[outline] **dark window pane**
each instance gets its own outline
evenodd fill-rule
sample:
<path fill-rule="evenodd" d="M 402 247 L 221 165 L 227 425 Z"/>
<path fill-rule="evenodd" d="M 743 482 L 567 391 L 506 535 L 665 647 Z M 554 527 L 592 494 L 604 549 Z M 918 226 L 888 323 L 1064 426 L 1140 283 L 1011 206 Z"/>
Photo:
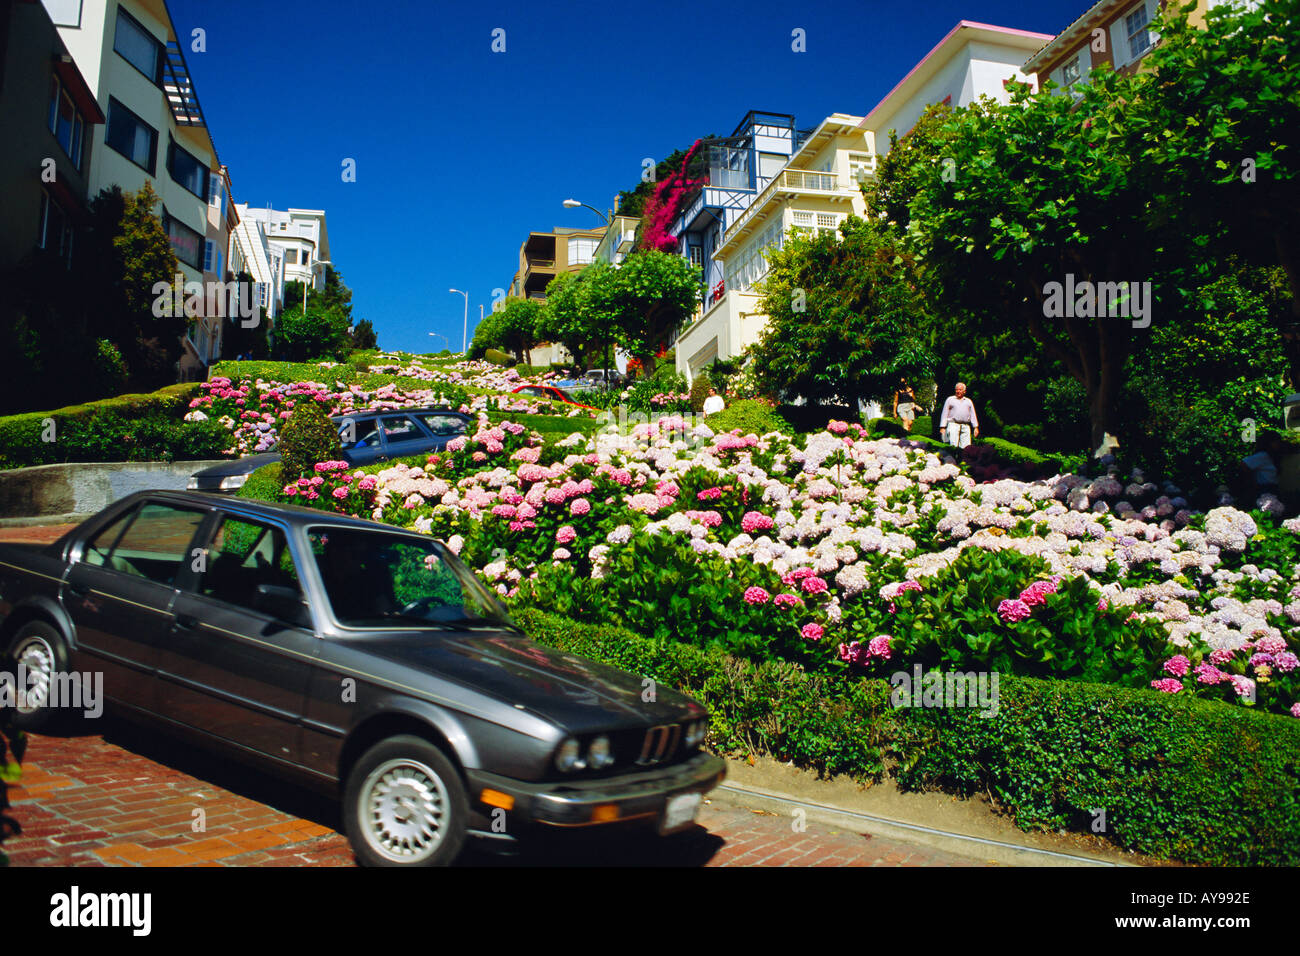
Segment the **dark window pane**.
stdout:
<path fill-rule="evenodd" d="M 256 589 L 259 583 L 301 591 L 298 577 L 284 533 L 278 528 L 240 520 L 225 519 L 207 549 L 205 569 L 200 581 L 200 591 L 203 595 L 249 609 L 254 609 Z"/>
<path fill-rule="evenodd" d="M 135 519 L 108 556 L 104 566 L 111 569 L 146 578 L 161 584 L 172 584 L 184 561 L 189 560 L 189 549 L 195 533 L 205 515 L 201 512 L 179 509 L 157 504 L 146 504 L 139 511 Z"/>
<path fill-rule="evenodd" d="M 113 48 L 152 81 L 157 82 L 160 78 L 161 47 L 156 38 L 119 8 Z"/>
<path fill-rule="evenodd" d="M 155 161 L 157 141 L 157 132 L 115 100 L 110 100 L 108 123 L 105 139 L 107 145 L 153 174 L 155 169 Z"/>

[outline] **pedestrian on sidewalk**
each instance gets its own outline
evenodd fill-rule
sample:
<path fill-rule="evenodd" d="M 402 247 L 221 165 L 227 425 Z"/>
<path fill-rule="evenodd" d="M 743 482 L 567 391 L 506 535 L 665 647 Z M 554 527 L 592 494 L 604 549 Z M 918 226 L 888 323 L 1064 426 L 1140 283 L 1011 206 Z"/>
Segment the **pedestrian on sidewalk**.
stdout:
<path fill-rule="evenodd" d="M 968 446 L 974 438 L 978 438 L 979 434 L 978 420 L 972 400 L 965 397 L 966 387 L 964 383 L 958 382 L 955 387 L 955 393 L 946 400 L 941 413 L 940 432 L 948 444 L 960 449 Z"/>
<path fill-rule="evenodd" d="M 917 405 L 915 395 L 911 387 L 903 380 L 896 392 L 894 398 L 894 416 L 901 419 L 905 430 L 910 432 L 917 412 Z"/>

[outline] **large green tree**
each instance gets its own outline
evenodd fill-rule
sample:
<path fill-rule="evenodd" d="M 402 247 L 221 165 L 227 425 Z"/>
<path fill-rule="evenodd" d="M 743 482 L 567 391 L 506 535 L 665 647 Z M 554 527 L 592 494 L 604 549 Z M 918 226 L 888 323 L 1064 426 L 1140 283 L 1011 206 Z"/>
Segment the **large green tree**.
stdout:
<path fill-rule="evenodd" d="M 653 372 L 657 353 L 671 344 L 672 335 L 694 312 L 697 302 L 701 271 L 679 256 L 655 250 L 630 253 L 618 267 L 607 266 L 594 269 L 583 279 L 590 284 L 586 294 L 586 301 L 596 323 L 611 329 L 617 343 L 625 350 L 640 359 L 647 375 Z"/>
<path fill-rule="evenodd" d="M 759 307 L 770 320 L 753 352 L 754 372 L 761 389 L 792 399 L 800 396 L 816 404 L 845 403 L 856 407 L 859 401 L 889 401 L 902 378 L 917 382 L 932 371 L 933 357 L 924 339 L 923 318 L 925 308 L 914 257 L 903 248 L 897 235 L 883 221 L 865 221 L 850 217 L 840 228 L 841 235 L 792 236 L 781 248 L 769 251 L 769 270 L 763 282 Z"/>
<path fill-rule="evenodd" d="M 587 266 L 579 273 L 561 273 L 547 284 L 545 305 L 538 319 L 537 330 L 539 339 L 560 342 L 573 356 L 579 369 L 586 369 L 594 357 L 604 353 L 613 340 L 612 328 L 590 306 L 587 296 L 593 285 L 593 277 L 612 267 L 602 260 Z"/>
<path fill-rule="evenodd" d="M 540 339 L 537 327 L 543 307 L 537 300 L 517 297 L 507 299 L 500 310 L 494 311 L 496 346 L 514 352 L 519 362 L 531 365 L 531 350 Z"/>
<path fill-rule="evenodd" d="M 321 358 L 345 359 L 352 347 L 348 319 L 343 311 L 312 298 L 307 302 L 305 312 L 301 306 L 283 311 L 277 319 L 274 331 L 273 358 L 286 361 L 304 361 Z"/>
<path fill-rule="evenodd" d="M 1290 291 L 1290 310 L 1280 318 L 1292 382 L 1300 382 L 1300 138 L 1300 0 L 1262 0 L 1252 8 L 1224 3 L 1208 11 L 1201 27 L 1188 22 L 1193 5 L 1166 8 L 1156 28 L 1161 39 L 1143 61 L 1143 71 L 1132 78 L 1124 126 L 1116 130 L 1118 147 L 1134 156 L 1138 186 L 1149 196 L 1146 212 L 1152 225 L 1171 234 L 1171 241 L 1183 240 L 1186 257 L 1237 256 L 1254 265 L 1278 265 L 1285 271 Z"/>

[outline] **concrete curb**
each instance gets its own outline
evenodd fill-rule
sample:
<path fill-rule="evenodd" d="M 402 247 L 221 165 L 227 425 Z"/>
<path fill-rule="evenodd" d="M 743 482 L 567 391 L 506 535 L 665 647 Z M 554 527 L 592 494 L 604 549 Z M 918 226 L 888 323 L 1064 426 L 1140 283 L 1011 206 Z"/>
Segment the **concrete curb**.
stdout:
<path fill-rule="evenodd" d="M 891 819 L 850 809 L 833 803 L 813 802 L 773 790 L 727 781 L 709 794 L 709 798 L 725 805 L 761 809 L 788 816 L 802 808 L 808 820 L 836 828 L 919 844 L 986 863 L 1014 866 L 1076 866 L 1127 867 L 1135 864 L 1117 862 L 1085 851 L 1069 853 L 1041 849 L 1028 844 L 985 838 L 932 827 L 919 820 Z"/>
<path fill-rule="evenodd" d="M 0 515 L 13 519 L 37 519 L 37 523 L 63 523 L 65 519 L 97 513 L 113 502 L 135 491 L 160 489 L 183 490 L 194 472 L 227 460 L 194 461 L 62 463 L 0 470 Z"/>

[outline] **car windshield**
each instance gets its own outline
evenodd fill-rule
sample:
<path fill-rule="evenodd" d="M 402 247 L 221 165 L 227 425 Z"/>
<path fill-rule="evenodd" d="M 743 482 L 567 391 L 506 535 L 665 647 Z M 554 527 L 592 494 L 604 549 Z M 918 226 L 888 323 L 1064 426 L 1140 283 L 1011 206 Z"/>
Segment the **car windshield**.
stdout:
<path fill-rule="evenodd" d="M 365 529 L 316 527 L 309 531 L 309 541 L 334 614 L 339 623 L 353 628 L 408 626 L 460 628 L 489 627 L 514 627 L 505 609 L 490 591 L 444 546 L 434 540 Z"/>

